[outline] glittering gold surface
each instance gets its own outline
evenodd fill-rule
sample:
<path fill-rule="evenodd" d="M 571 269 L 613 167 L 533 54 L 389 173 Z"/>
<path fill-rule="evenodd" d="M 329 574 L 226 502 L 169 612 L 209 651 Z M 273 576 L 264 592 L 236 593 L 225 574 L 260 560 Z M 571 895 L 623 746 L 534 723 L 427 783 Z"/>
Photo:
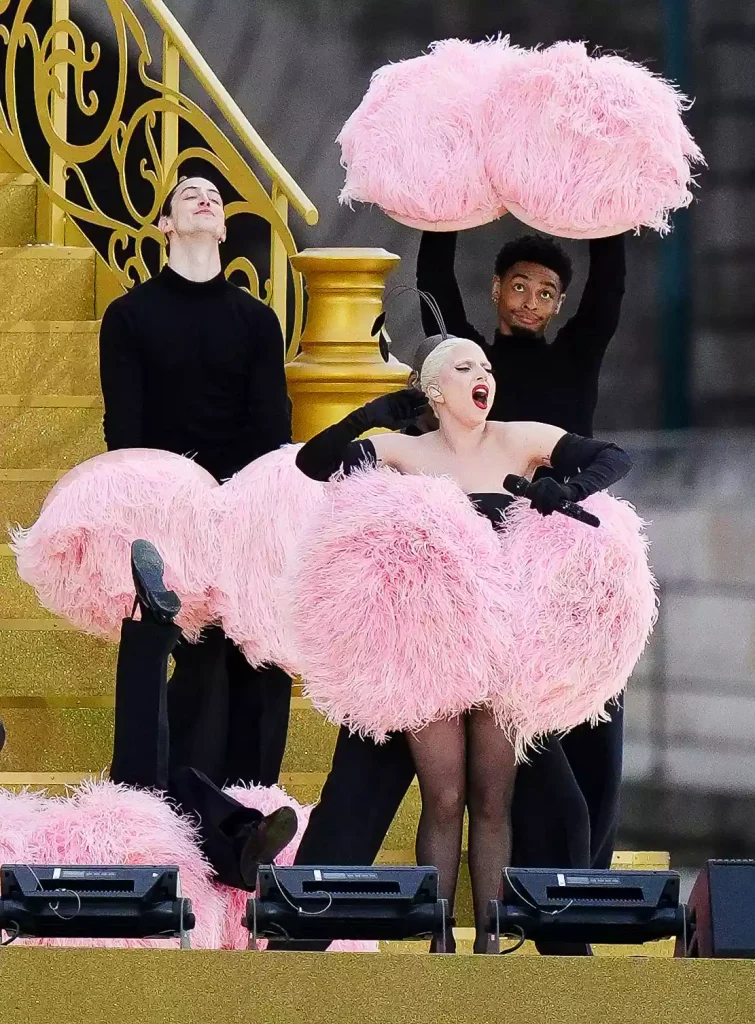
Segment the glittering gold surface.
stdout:
<path fill-rule="evenodd" d="M 46 630 L 42 631 L 0 629 L 0 700 L 3 694 L 53 695 L 58 694 L 96 694 L 111 693 L 114 685 L 117 650 L 116 646 L 73 631 Z"/>
<path fill-rule="evenodd" d="M 640 945 L 624 946 L 592 945 L 593 956 L 607 957 L 619 957 L 638 956 L 660 958 L 669 958 L 674 957 L 675 939 L 665 939 Z M 424 955 L 428 953 L 428 940 L 409 940 L 407 941 L 388 941 L 380 943 L 380 951 L 384 953 L 406 955 Z M 470 918 L 467 926 L 453 928 L 457 954 L 469 954 L 473 953 L 474 933 Z M 512 956 L 540 956 L 533 942 L 526 942 L 521 948 L 511 953 Z"/>
<path fill-rule="evenodd" d="M 0 526 L 3 541 L 7 539 L 5 527 L 9 523 L 14 524 L 19 523 L 25 526 L 30 526 L 37 518 L 43 501 L 53 485 L 53 481 L 23 481 L 2 479 L 0 474 L 0 510 L 2 510 L 2 522 Z"/>
<path fill-rule="evenodd" d="M 703 1021 L 707 1024 L 751 1024 L 755 1017 L 755 966 L 752 962 L 516 957 L 431 956 L 414 958 L 387 955 L 88 950 L 45 950 L 12 948 L 3 951 L 3 1023 L 10 1024 L 208 1024 L 212 1022 L 282 1024 L 480 1024 L 505 1020 L 521 1024 L 672 1024 L 677 1021 Z"/>
<path fill-rule="evenodd" d="M 309 706 L 299 707 L 293 706 L 291 712 L 287 745 L 283 765 L 283 772 L 305 772 L 309 771 L 328 772 L 330 765 L 338 729 L 329 725 L 319 713 Z"/>
<path fill-rule="evenodd" d="M 30 395 L 86 395 L 100 393 L 97 352 L 99 323 L 95 321 L 62 321 L 58 322 L 42 322 L 0 323 L 0 393 Z"/>
<path fill-rule="evenodd" d="M 67 469 L 105 450 L 102 432 L 102 408 L 16 408 L 0 405 L 0 468 L 29 467 L 55 469 Z"/>
<path fill-rule="evenodd" d="M 0 172 L 0 246 L 20 246 L 33 242 L 35 237 L 36 203 L 37 194 L 35 180 L 31 174 L 9 174 Z"/>
<path fill-rule="evenodd" d="M 64 247 L 35 247 L 0 248 L 0 320 L 92 320 L 94 306 L 94 251 Z"/>
<path fill-rule="evenodd" d="M 5 707 L 1 712 L 8 738 L 0 758 L 3 771 L 64 771 L 99 772 L 109 764 L 112 751 L 112 711 L 104 709 L 22 709 Z"/>
<path fill-rule="evenodd" d="M 23 618 L 48 617 L 48 613 L 40 606 L 32 587 L 20 580 L 16 572 L 14 559 L 0 556 L 0 619 L 11 618 Z"/>

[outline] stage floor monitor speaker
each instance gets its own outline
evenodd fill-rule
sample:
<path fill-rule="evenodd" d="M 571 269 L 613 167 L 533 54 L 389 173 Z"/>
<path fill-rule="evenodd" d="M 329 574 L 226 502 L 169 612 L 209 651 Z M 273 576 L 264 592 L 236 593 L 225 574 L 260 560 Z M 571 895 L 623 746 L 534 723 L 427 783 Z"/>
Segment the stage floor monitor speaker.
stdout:
<path fill-rule="evenodd" d="M 688 904 L 691 914 L 690 942 L 685 952 L 677 942 L 676 955 L 706 958 L 755 958 L 755 860 L 709 860 L 699 875 L 693 887 Z"/>

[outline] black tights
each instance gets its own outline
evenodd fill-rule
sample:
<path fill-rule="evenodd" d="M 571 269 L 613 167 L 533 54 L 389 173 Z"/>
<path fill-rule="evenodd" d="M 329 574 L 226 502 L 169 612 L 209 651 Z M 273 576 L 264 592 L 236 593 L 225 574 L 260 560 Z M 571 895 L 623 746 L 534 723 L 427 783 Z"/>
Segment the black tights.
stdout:
<path fill-rule="evenodd" d="M 435 723 L 408 737 L 421 791 L 422 809 L 416 843 L 417 863 L 438 867 L 440 896 L 448 901 L 452 914 L 457 884 L 461 852 L 464 809 L 469 810 L 469 863 L 475 919 L 475 953 L 488 951 L 487 910 L 489 901 L 496 896 L 503 867 L 509 866 L 511 853 L 511 807 L 516 769 L 513 747 L 487 711 L 475 710 L 459 718 Z"/>

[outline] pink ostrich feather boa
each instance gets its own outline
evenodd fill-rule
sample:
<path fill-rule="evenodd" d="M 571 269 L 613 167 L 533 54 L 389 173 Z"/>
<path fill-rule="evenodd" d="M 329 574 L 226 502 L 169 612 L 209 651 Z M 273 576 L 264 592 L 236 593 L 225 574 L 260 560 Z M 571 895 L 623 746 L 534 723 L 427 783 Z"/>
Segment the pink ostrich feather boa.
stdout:
<path fill-rule="evenodd" d="M 669 212 L 691 202 L 692 165 L 705 161 L 681 118 L 689 102 L 675 87 L 645 68 L 615 55 L 589 56 L 583 43 L 561 42 L 542 50 L 525 50 L 500 37 L 480 44 L 452 39 L 430 45 L 428 54 L 381 68 L 373 76 L 368 92 L 339 135 L 346 178 L 340 201 L 375 203 L 399 222 L 427 230 L 458 230 L 491 221 L 508 210 L 531 227 L 564 237 L 592 238 L 646 226 L 666 232 Z"/>
<path fill-rule="evenodd" d="M 216 567 L 214 531 L 208 530 L 205 509 L 208 494 L 219 486 L 211 475 L 189 459 L 166 452 L 148 449 L 126 449 L 96 456 L 68 472 L 51 491 L 36 522 L 28 529 L 16 527 L 10 536 L 19 576 L 33 587 L 42 606 L 86 632 L 117 641 L 122 619 L 129 614 L 135 597 L 130 568 L 130 545 L 134 539 L 143 538 L 154 542 L 166 563 L 165 583 L 181 597 L 182 609 L 177 621 L 187 635 L 194 638 L 210 618 L 206 597 Z"/>
<path fill-rule="evenodd" d="M 100 780 L 82 784 L 65 797 L 49 797 L 44 794 L 27 792 L 13 793 L 0 789 L 0 863 L 67 864 L 178 865 L 183 895 L 191 899 L 197 927 L 190 933 L 193 949 L 247 949 L 248 933 L 241 923 L 250 893 L 215 883 L 212 869 L 199 848 L 196 827 L 160 795 Z M 285 804 L 294 808 L 300 821 L 296 837 L 276 861 L 281 865 L 292 864 L 312 808 L 300 804 L 280 787 L 253 787 L 235 786 L 226 791 L 241 803 L 267 814 Z M 42 940 L 18 940 L 30 945 L 135 948 L 175 948 L 176 940 L 144 939 L 101 940 L 97 939 L 50 939 Z M 378 952 L 377 942 L 333 942 L 332 951 Z"/>
<path fill-rule="evenodd" d="M 555 515 L 544 519 L 520 500 L 509 511 L 506 530 L 498 533 L 474 508 L 458 486 L 449 479 L 399 475 L 389 470 L 365 471 L 331 484 L 329 499 L 309 521 L 289 570 L 289 616 L 307 691 L 315 706 L 332 721 L 381 741 L 392 731 L 414 731 L 435 720 L 452 717 L 475 706 L 491 706 L 501 726 L 513 735 L 520 758 L 539 736 L 602 717 L 606 703 L 620 694 L 650 634 L 657 604 L 642 523 L 629 504 L 603 494 L 585 502 L 603 519 L 598 530 Z"/>

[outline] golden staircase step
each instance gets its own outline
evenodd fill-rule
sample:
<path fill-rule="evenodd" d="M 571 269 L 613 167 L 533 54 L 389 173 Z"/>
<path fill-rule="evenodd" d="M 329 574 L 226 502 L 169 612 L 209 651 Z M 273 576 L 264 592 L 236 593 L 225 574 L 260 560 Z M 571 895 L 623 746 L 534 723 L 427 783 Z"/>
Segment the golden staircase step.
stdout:
<path fill-rule="evenodd" d="M 0 321 L 77 320 L 92 320 L 94 316 L 95 272 L 95 254 L 93 249 L 69 246 L 28 245 L 19 247 L 0 247 Z"/>
<path fill-rule="evenodd" d="M 18 322 L 0 322 L 0 392 L 10 395 L 80 395 L 99 395 L 98 342 L 100 321 L 22 321 Z"/>
<path fill-rule="evenodd" d="M 102 426 L 102 404 L 97 396 L 36 396 L 22 399 L 18 396 L 2 395 L 0 399 L 0 469 L 22 469 L 26 467 L 63 472 L 105 450 Z"/>
<path fill-rule="evenodd" d="M 105 692 L 90 694 L 46 691 L 29 694 L 20 691 L 28 686 L 8 680 L 0 692 L 0 714 L 7 729 L 7 743 L 2 755 L 2 766 L 10 771 L 35 771 L 44 768 L 59 771 L 99 772 L 108 765 L 112 748 L 114 714 L 111 676 Z M 293 699 L 290 718 L 288 740 L 283 765 L 283 772 L 308 775 L 309 783 L 318 786 L 330 767 L 337 733 L 305 700 Z M 50 685 L 50 679 L 33 681 L 38 688 Z"/>
<path fill-rule="evenodd" d="M 0 527 L 3 536 L 8 525 L 20 524 L 29 527 L 37 518 L 44 500 L 56 481 L 67 471 L 63 470 L 38 470 L 30 469 L 22 470 L 14 469 L 8 470 L 0 469 L 0 508 L 1 512 Z"/>
<path fill-rule="evenodd" d="M 36 180 L 33 175 L 25 173 L 1 172 L 0 177 L 0 245 L 11 247 L 22 246 L 34 242 L 36 235 L 36 216 L 37 194 Z"/>
<path fill-rule="evenodd" d="M 32 587 L 21 580 L 17 574 L 15 560 L 9 544 L 0 544 L 0 621 L 8 619 L 12 620 L 21 619 L 25 620 L 42 618 L 47 619 L 52 617 L 49 612 L 42 608 Z"/>
<path fill-rule="evenodd" d="M 112 692 L 118 648 L 113 644 L 85 635 L 57 619 L 11 619 L 0 619 L 0 701 L 3 696 L 77 697 L 84 701 L 90 695 L 99 696 Z"/>

